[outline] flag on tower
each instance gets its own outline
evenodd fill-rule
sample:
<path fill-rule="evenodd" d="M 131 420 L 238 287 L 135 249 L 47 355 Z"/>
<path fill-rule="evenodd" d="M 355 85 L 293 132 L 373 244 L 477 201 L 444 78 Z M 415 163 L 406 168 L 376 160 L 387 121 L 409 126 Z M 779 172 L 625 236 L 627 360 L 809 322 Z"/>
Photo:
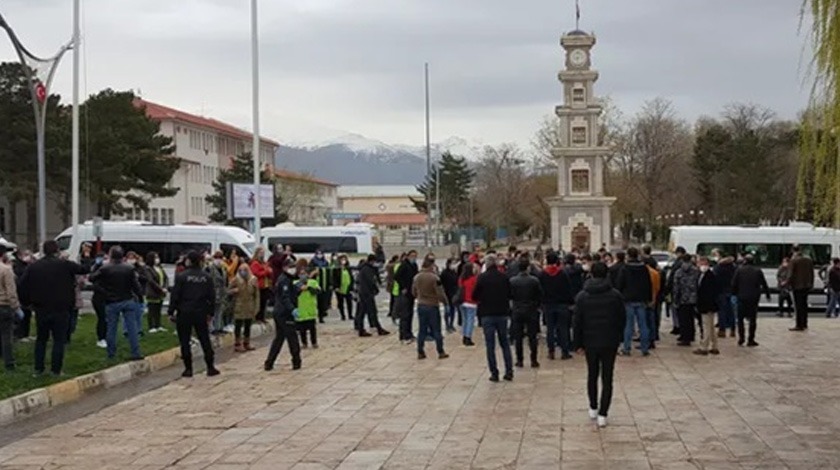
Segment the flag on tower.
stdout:
<path fill-rule="evenodd" d="M 576 4 L 575 2 L 576 8 L 576 29 L 579 28 L 580 12 L 579 0 L 576 0 Z"/>

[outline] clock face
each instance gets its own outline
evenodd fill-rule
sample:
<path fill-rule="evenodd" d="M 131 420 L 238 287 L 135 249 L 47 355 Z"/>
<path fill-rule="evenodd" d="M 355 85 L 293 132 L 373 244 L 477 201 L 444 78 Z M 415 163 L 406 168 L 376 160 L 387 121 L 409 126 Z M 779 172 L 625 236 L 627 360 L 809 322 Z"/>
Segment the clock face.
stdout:
<path fill-rule="evenodd" d="M 570 63 L 575 66 L 583 66 L 586 62 L 588 57 L 586 52 L 580 49 L 576 49 L 571 52 L 569 56 Z"/>

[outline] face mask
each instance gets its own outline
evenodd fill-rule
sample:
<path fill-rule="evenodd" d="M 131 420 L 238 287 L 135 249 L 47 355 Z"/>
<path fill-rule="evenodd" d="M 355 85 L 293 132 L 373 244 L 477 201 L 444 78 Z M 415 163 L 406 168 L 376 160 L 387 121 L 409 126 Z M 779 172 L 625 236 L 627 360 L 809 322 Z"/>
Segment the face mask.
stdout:
<path fill-rule="evenodd" d="M 700 270 L 702 273 L 706 273 L 709 269 L 709 266 L 705 265 L 701 265 L 703 266 L 700 266 Z"/>
<path fill-rule="evenodd" d="M 319 259 L 324 259 L 324 255 L 322 254 L 316 254 L 316 258 Z"/>
<path fill-rule="evenodd" d="M 248 272 L 246 271 L 239 271 L 239 275 L 244 279 L 247 279 L 248 277 Z"/>
<path fill-rule="evenodd" d="M 582 267 L 583 271 L 588 272 L 591 270 L 591 266 L 588 264 L 583 264 Z"/>
<path fill-rule="evenodd" d="M 288 268 L 287 270 L 286 268 L 286 273 L 291 276 L 295 275 L 296 273 L 296 269 L 294 268 Z"/>
<path fill-rule="evenodd" d="M 301 274 L 299 278 L 300 278 L 301 281 L 305 283 L 308 279 L 308 275 L 306 274 Z"/>
<path fill-rule="evenodd" d="M 136 265 L 137 261 L 134 259 L 130 259 L 132 260 L 128 260 L 127 263 L 132 266 Z"/>
<path fill-rule="evenodd" d="M 411 258 L 410 257 L 409 262 L 412 264 L 416 265 L 417 261 L 415 260 L 417 259 Z"/>
<path fill-rule="evenodd" d="M 219 266 L 221 266 L 222 262 L 222 260 L 220 259 L 214 259 L 213 264 L 218 267 Z"/>
<path fill-rule="evenodd" d="M 156 258 L 154 261 L 155 265 L 160 265 L 161 263 L 161 262 L 160 258 Z"/>

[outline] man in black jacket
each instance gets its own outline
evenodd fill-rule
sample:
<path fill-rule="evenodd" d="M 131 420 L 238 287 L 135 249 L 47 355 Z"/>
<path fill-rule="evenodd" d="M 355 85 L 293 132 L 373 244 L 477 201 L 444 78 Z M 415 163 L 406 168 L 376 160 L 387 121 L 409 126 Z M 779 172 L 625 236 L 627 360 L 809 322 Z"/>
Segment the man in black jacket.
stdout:
<path fill-rule="evenodd" d="M 523 346 L 524 338 L 527 334 L 530 352 L 531 367 L 536 368 L 540 366 L 537 359 L 538 347 L 538 333 L 540 313 L 539 309 L 543 299 L 543 292 L 539 280 L 529 273 L 530 259 L 526 256 L 522 256 L 518 261 L 518 274 L 511 279 L 510 283 L 512 312 L 513 316 L 512 327 L 517 360 L 516 367 L 523 367 Z"/>
<path fill-rule="evenodd" d="M 619 277 L 626 263 L 626 253 L 622 251 L 615 253 L 615 261 L 612 266 L 608 266 L 608 279 L 613 287 L 617 287 Z"/>
<path fill-rule="evenodd" d="M 758 304 L 763 290 L 767 299 L 770 300 L 770 291 L 762 270 L 753 265 L 753 255 L 746 255 L 742 266 L 737 269 L 733 278 L 732 291 L 738 302 L 738 345 L 743 346 L 745 342 L 745 319 L 749 321 L 749 337 L 747 345 L 751 347 L 759 346 L 755 339 Z"/>
<path fill-rule="evenodd" d="M 833 316 L 836 318 L 838 314 L 837 308 L 840 303 L 840 258 L 833 258 L 832 262 L 832 266 L 827 273 L 827 280 L 826 285 L 828 289 L 829 301 L 826 311 L 826 316 L 829 318 Z"/>
<path fill-rule="evenodd" d="M 45 359 L 47 342 L 52 335 L 53 343 L 51 359 L 51 370 L 54 375 L 61 375 L 63 364 L 65 347 L 71 314 L 76 304 L 75 290 L 76 286 L 76 276 L 87 274 L 88 269 L 80 264 L 59 258 L 59 247 L 55 241 L 48 241 L 43 244 L 43 258 L 28 266 L 19 280 L 18 289 L 21 304 L 31 306 L 36 315 L 35 370 L 37 375 L 45 372 Z"/>
<path fill-rule="evenodd" d="M 561 351 L 561 360 L 571 359 L 571 306 L 574 301 L 571 290 L 571 284 L 567 274 L 560 265 L 559 255 L 551 251 L 546 257 L 547 263 L 545 268 L 540 274 L 539 278 L 543 293 L 543 311 L 547 328 L 548 355 L 550 360 L 555 360 L 555 350 L 559 343 Z"/>
<path fill-rule="evenodd" d="M 589 415 L 592 420 L 596 419 L 600 427 L 605 427 L 612 396 L 613 375 L 617 350 L 621 342 L 625 323 L 625 302 L 620 293 L 612 288 L 607 278 L 608 271 L 605 264 L 598 262 L 591 267 L 592 278 L 583 291 L 577 296 L 575 314 L 575 349 L 579 352 L 585 352 L 588 368 L 587 386 L 589 402 Z M 600 372 L 602 383 L 602 390 L 599 407 L 598 394 L 598 376 Z"/>
<path fill-rule="evenodd" d="M 266 371 L 272 371 L 284 342 L 288 342 L 294 371 L 300 369 L 302 364 L 300 353 L 300 348 L 294 314 L 296 307 L 296 291 L 292 285 L 292 280 L 296 274 L 295 262 L 290 258 L 284 258 L 281 264 L 283 268 L 278 277 L 274 289 L 274 307 L 273 314 L 275 325 L 275 336 L 271 343 L 268 355 L 264 365 Z"/>
<path fill-rule="evenodd" d="M 619 274 L 616 288 L 623 296 L 626 307 L 626 321 L 622 354 L 630 356 L 631 352 L 631 343 L 636 323 L 640 334 L 640 348 L 643 356 L 649 356 L 650 339 L 649 322 L 647 312 L 648 307 L 652 302 L 653 291 L 648 266 L 640 261 L 638 248 L 630 247 L 627 252 L 628 261 Z"/>
<path fill-rule="evenodd" d="M 366 262 L 362 264 L 358 271 L 357 285 L 359 298 L 359 306 L 355 320 L 355 327 L 360 337 L 368 337 L 372 335 L 364 328 L 364 317 L 367 316 L 370 328 L 375 328 L 380 336 L 388 335 L 391 332 L 386 331 L 381 325 L 379 321 L 375 298 L 379 291 L 377 260 L 375 255 L 369 255 Z"/>
<path fill-rule="evenodd" d="M 32 263 L 31 254 L 27 251 L 22 251 L 18 249 L 13 253 L 12 266 L 17 282 L 18 287 L 27 267 Z M 32 320 L 32 312 L 28 305 L 23 304 L 21 308 L 24 315 L 17 323 L 14 334 L 16 339 L 20 339 L 29 338 Z M 22 297 L 22 293 L 18 292 L 18 297 Z"/>
<path fill-rule="evenodd" d="M 576 298 L 577 294 L 581 291 L 583 287 L 585 274 L 582 265 L 577 263 L 577 257 L 571 253 L 566 256 L 564 269 L 570 281 L 572 298 Z"/>
<path fill-rule="evenodd" d="M 700 355 L 719 354 L 717 336 L 714 331 L 714 324 L 715 314 L 718 310 L 717 303 L 719 292 L 719 283 L 711 269 L 709 259 L 705 256 L 698 258 L 698 266 L 700 273 L 698 284 L 697 301 L 697 310 L 702 320 L 704 330 L 707 332 L 700 341 L 700 348 L 693 353 Z"/>
<path fill-rule="evenodd" d="M 119 320 L 121 315 L 128 334 L 132 360 L 142 360 L 139 343 L 139 333 L 138 328 L 142 311 L 141 302 L 144 293 L 137 276 L 134 266 L 124 262 L 124 253 L 121 247 L 113 246 L 109 253 L 110 262 L 90 275 L 89 279 L 102 294 L 105 302 L 105 309 L 107 321 L 106 348 L 108 358 L 113 359 L 116 355 L 116 345 Z"/>
<path fill-rule="evenodd" d="M 190 251 L 187 255 L 185 270 L 176 275 L 168 309 L 169 318 L 176 323 L 182 358 L 185 368 L 182 377 L 193 377 L 192 354 L 190 341 L 192 331 L 194 330 L 202 348 L 207 369 L 207 376 L 215 376 L 221 374 L 214 366 L 214 352 L 210 341 L 208 324 L 214 314 L 216 297 L 213 281 L 209 274 L 202 269 L 202 257 L 197 251 Z"/>
<path fill-rule="evenodd" d="M 495 345 L 497 337 L 502 351 L 505 368 L 504 380 L 509 381 L 513 380 L 513 363 L 510 348 L 508 325 L 510 314 L 510 306 L 511 288 L 509 278 L 498 269 L 496 255 L 487 255 L 485 259 L 486 272 L 479 275 L 473 293 L 473 298 L 478 304 L 477 315 L 481 320 L 481 324 L 484 333 L 488 366 L 491 374 L 490 381 L 499 382 L 499 372 L 496 359 Z"/>
<path fill-rule="evenodd" d="M 400 289 L 400 294 L 397 304 L 400 315 L 400 322 L 399 327 L 400 335 L 400 341 L 409 343 L 413 342 L 415 338 L 412 331 L 412 326 L 415 300 L 412 294 L 411 289 L 414 278 L 419 272 L 417 265 L 417 250 L 411 250 L 400 266 L 395 276 L 395 280 L 398 284 Z"/>

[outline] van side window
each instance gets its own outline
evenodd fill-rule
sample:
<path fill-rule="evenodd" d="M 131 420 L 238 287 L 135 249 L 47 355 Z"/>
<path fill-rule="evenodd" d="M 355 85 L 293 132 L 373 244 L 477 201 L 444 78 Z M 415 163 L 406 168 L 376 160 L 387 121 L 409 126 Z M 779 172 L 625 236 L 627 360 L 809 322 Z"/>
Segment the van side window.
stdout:
<path fill-rule="evenodd" d="M 295 237 L 273 237 L 268 239 L 268 244 L 271 251 L 278 243 L 284 246 L 290 245 L 293 253 L 313 253 L 319 250 L 326 253 L 342 253 L 353 254 L 358 253 L 358 246 L 356 237 L 307 237 L 303 236 Z"/>
<path fill-rule="evenodd" d="M 210 243 L 165 242 L 136 242 L 102 241 L 102 249 L 104 253 L 108 253 L 112 246 L 120 246 L 126 253 L 132 251 L 145 258 L 146 254 L 153 251 L 157 253 L 160 257 L 162 264 L 175 264 L 179 257 L 193 250 L 200 252 L 209 253 L 212 247 Z M 96 246 L 95 241 L 88 241 L 94 246 Z"/>
<path fill-rule="evenodd" d="M 220 249 L 225 256 L 226 257 L 230 257 L 231 252 L 236 252 L 239 258 L 248 258 L 248 255 L 239 246 L 230 244 L 221 244 Z"/>

